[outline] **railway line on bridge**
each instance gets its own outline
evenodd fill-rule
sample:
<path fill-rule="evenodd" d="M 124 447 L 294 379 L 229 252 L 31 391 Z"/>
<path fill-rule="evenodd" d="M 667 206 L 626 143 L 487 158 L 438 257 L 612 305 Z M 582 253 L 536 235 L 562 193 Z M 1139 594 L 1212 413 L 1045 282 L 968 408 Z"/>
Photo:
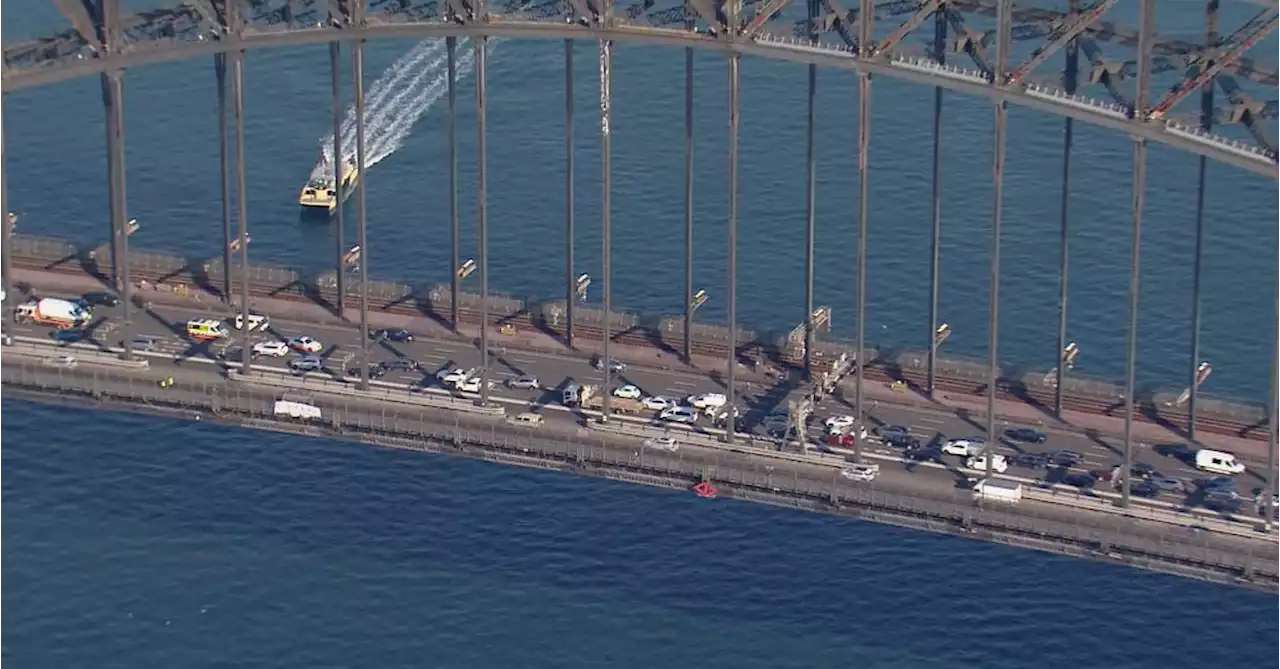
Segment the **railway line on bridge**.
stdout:
<path fill-rule="evenodd" d="M 183 295 L 202 294 L 206 304 L 226 299 L 217 286 L 224 282 L 216 261 L 196 262 L 175 256 L 134 251 L 130 275 L 134 281 L 160 291 L 180 291 Z M 74 245 L 56 240 L 20 238 L 13 259 L 16 268 L 92 277 L 109 283 L 110 267 L 100 263 L 106 248 Z M 417 286 L 378 282 L 382 287 L 370 301 L 370 311 L 416 317 L 425 316 L 455 329 L 478 326 L 485 318 L 483 310 L 460 306 L 458 323 L 451 323 L 451 305 L 431 300 L 433 294 L 447 293 L 447 286 Z M 254 281 L 249 284 L 250 298 L 269 298 L 314 303 L 332 311 L 338 296 L 324 276 L 309 275 L 281 268 L 258 268 L 257 276 L 290 277 L 278 282 Z M 620 345 L 684 356 L 682 337 L 663 326 L 680 324 L 677 317 L 646 317 L 616 312 L 613 320 L 629 319 L 637 325 L 616 328 L 610 340 Z M 744 365 L 762 364 L 780 369 L 783 376 L 804 371 L 804 357 L 787 345 L 784 337 L 742 331 L 738 339 L 737 358 Z M 1268 434 L 1267 416 L 1262 408 L 1239 405 L 1232 411 L 1202 411 L 1196 418 L 1198 429 L 1208 433 L 1266 441 Z M 495 329 L 507 324 L 523 331 L 538 330 L 564 342 L 566 328 L 553 322 L 534 300 L 512 300 L 491 296 L 492 301 L 519 302 L 512 313 L 488 313 L 488 324 Z M 1043 386 L 1044 372 L 1030 372 L 1019 378 L 998 378 L 997 399 L 1021 402 L 1047 412 L 1053 404 L 1053 389 Z M 925 371 L 899 362 L 921 356 L 918 352 L 900 354 L 890 359 L 872 358 L 866 368 L 867 379 L 888 384 L 899 380 L 907 382 L 910 392 L 927 396 Z M 1174 393 L 1144 395 L 1138 420 L 1176 428 L 1187 425 L 1189 414 L 1168 402 Z M 690 353 L 693 357 L 720 360 L 728 356 L 730 334 L 724 326 L 699 324 Z M 1125 404 L 1118 394 L 1108 398 L 1066 392 L 1064 407 L 1070 411 L 1120 418 Z M 935 378 L 935 392 L 964 394 L 980 398 L 987 396 L 985 380 L 940 374 Z M 814 372 L 822 374 L 842 352 L 856 357 L 856 351 L 843 342 L 818 341 L 821 362 Z M 605 328 L 579 320 L 574 333 L 584 350 L 601 344 Z M 463 295 L 467 303 L 479 303 L 479 295 Z M 519 340 L 504 341 L 504 346 L 519 348 Z M 645 365 L 649 356 L 639 356 L 639 365 Z M 136 293 L 141 301 L 147 299 L 148 293 Z M 585 355 L 568 348 L 567 353 Z"/>

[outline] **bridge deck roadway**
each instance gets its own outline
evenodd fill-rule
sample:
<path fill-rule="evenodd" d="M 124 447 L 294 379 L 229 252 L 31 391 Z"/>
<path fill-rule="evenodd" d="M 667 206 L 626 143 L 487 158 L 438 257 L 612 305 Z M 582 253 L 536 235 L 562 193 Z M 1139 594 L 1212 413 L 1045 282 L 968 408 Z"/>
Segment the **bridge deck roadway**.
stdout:
<path fill-rule="evenodd" d="M 716 482 L 757 481 L 759 485 L 791 490 L 828 491 L 850 500 L 858 485 L 840 478 L 832 467 L 750 454 L 737 453 L 686 444 L 675 454 L 645 450 L 637 440 L 599 435 L 582 428 L 579 417 L 566 411 L 545 411 L 546 423 L 536 430 L 514 428 L 461 412 L 441 412 L 408 404 L 334 396 L 318 391 L 311 400 L 329 416 L 346 424 L 393 425 L 446 439 L 454 432 L 514 439 L 535 451 L 561 453 L 571 459 L 574 451 L 587 445 L 596 450 L 614 451 L 615 461 L 630 461 L 673 472 L 714 471 Z M 49 388 L 72 387 L 125 397 L 145 393 L 161 393 L 165 402 L 193 407 L 208 406 L 211 396 L 221 396 L 224 409 L 253 403 L 257 415 L 269 415 L 279 389 L 254 385 L 253 381 L 226 382 L 218 365 L 152 357 L 150 368 L 99 367 L 90 363 L 60 370 L 23 355 L 5 355 L 5 383 L 41 384 Z M 1028 501 L 1011 511 L 1026 517 L 1026 523 L 1049 538 L 1056 536 L 1088 536 L 1115 546 L 1242 565 L 1251 564 L 1262 570 L 1274 562 L 1274 545 L 1257 537 L 1247 537 L 1158 522 L 1141 521 L 1065 505 Z M 882 474 L 869 488 L 885 495 L 919 500 L 921 509 L 930 504 L 954 505 L 966 495 L 957 489 L 955 471 L 941 467 L 882 467 Z M 157 389 L 155 380 L 172 375 L 177 383 L 164 391 Z M 192 410 L 183 417 L 199 419 L 202 412 Z"/>
<path fill-rule="evenodd" d="M 1107 470 L 1121 462 L 1123 422 L 1112 417 L 1072 413 L 1062 423 L 1020 402 L 997 401 L 998 417 L 1009 425 L 1038 425 L 1050 436 L 1046 445 L 1000 445 L 1003 452 L 1069 449 L 1084 454 L 1083 469 Z M 911 393 L 895 393 L 879 382 L 865 384 L 872 424 L 905 424 L 924 441 L 937 437 L 982 436 L 985 417 L 982 398 L 941 397 L 937 403 Z M 408 344 L 371 343 L 371 362 L 404 355 L 421 363 L 425 373 L 391 374 L 381 380 L 408 384 L 426 379 L 434 383 L 434 372 L 450 362 L 464 367 L 477 366 L 480 357 L 474 331 L 466 328 L 458 335 L 431 318 L 370 312 L 371 327 L 408 328 L 418 339 Z M 598 385 L 604 377 L 586 362 L 595 349 L 569 350 L 558 340 L 539 332 L 523 332 L 504 337 L 491 330 L 492 351 L 501 353 L 491 365 L 491 378 L 499 382 L 523 374 L 536 374 L 544 388 L 556 388 L 569 378 Z M 621 380 L 638 386 L 647 394 L 679 397 L 722 389 L 723 360 L 697 359 L 688 367 L 673 354 L 655 349 L 620 345 L 612 347 L 611 355 L 630 364 Z M 340 320 L 318 304 L 256 297 L 251 302 L 251 310 L 271 316 L 273 334 L 283 337 L 305 334 L 322 341 L 333 372 L 360 365 L 359 327 Z M 151 306 L 139 315 L 135 310 L 133 333 L 163 336 L 163 350 L 177 355 L 213 357 L 217 351 L 193 345 L 184 335 L 183 324 L 192 317 L 226 317 L 231 311 L 211 296 L 193 291 L 184 296 L 142 288 L 138 298 Z M 742 367 L 739 376 L 745 414 L 740 430 L 762 434 L 760 419 L 776 406 L 783 407 L 796 391 L 788 382 Z M 1135 422 L 1135 462 L 1148 462 L 1169 475 L 1189 480 L 1203 475 L 1180 461 L 1155 454 L 1153 445 L 1181 440 L 1162 425 Z M 1236 453 L 1252 467 L 1239 481 L 1242 494 L 1264 485 L 1266 443 L 1210 434 L 1200 440 L 1206 445 Z M 103 287 L 90 277 L 18 269 L 14 271 L 15 284 L 27 286 L 40 295 L 74 295 Z M 851 413 L 852 381 L 845 381 L 842 391 L 818 405 L 812 435 L 817 442 L 822 418 Z M 95 310 L 103 320 L 93 338 L 103 345 L 116 346 L 121 338 L 117 326 L 119 307 Z M 550 402 L 554 393 L 501 389 L 496 394 Z M 17 326 L 15 334 L 48 337 L 48 328 Z M 873 437 L 867 441 L 872 452 L 897 452 Z M 287 359 L 259 359 L 255 364 L 284 367 Z M 1045 478 L 1046 471 L 1010 471 L 1029 478 Z M 273 338 L 271 333 L 253 335 L 253 342 Z M 238 332 L 229 346 L 238 349 Z"/>

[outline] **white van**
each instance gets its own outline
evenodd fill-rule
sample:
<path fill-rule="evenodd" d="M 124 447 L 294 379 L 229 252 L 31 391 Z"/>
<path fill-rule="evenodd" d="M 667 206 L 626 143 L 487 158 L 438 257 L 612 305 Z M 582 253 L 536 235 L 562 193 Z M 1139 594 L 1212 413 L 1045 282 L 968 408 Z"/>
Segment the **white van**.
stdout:
<path fill-rule="evenodd" d="M 562 394 L 562 404 L 566 406 L 576 406 L 580 400 L 580 394 L 581 388 L 579 384 L 571 380 L 563 389 Z"/>
<path fill-rule="evenodd" d="M 988 454 L 984 454 L 970 457 L 965 461 L 965 468 L 978 471 L 985 471 L 987 467 L 987 460 Z M 991 462 L 992 469 L 995 473 L 1004 474 L 1008 469 L 1008 464 L 1007 459 L 1003 455 L 996 453 L 991 453 L 992 463 Z"/>
<path fill-rule="evenodd" d="M 1234 475 L 1244 472 L 1245 466 L 1233 454 L 1209 449 L 1199 449 L 1195 455 L 1195 466 L 1199 469 L 1216 474 L 1225 475 Z"/>
<path fill-rule="evenodd" d="M 975 483 L 973 487 L 974 495 L 978 499 L 1009 503 L 1017 503 L 1022 499 L 1023 493 L 1022 485 L 1015 482 L 996 479 L 987 479 Z"/>
<path fill-rule="evenodd" d="M 686 403 L 690 406 L 696 409 L 719 408 L 727 404 L 727 398 L 724 394 L 716 393 L 706 393 L 699 395 L 694 395 L 687 398 Z"/>

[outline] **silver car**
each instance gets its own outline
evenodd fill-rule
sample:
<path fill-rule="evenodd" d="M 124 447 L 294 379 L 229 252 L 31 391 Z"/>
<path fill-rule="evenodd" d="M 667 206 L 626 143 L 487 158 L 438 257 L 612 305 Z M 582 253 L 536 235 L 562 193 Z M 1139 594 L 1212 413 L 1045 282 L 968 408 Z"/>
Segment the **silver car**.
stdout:
<path fill-rule="evenodd" d="M 295 358 L 289 362 L 290 369 L 297 373 L 303 373 L 322 370 L 324 366 L 323 359 L 315 355 L 307 355 Z"/>
<path fill-rule="evenodd" d="M 517 389 L 538 389 L 540 386 L 538 378 L 532 375 L 522 375 L 508 380 L 507 384 L 510 388 Z"/>

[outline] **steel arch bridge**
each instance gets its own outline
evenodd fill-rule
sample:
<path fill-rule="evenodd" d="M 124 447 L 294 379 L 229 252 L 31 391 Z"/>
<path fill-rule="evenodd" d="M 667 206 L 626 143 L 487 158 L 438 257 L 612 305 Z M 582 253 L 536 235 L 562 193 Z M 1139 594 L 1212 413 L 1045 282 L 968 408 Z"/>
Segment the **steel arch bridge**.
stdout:
<path fill-rule="evenodd" d="M 86 75 L 101 75 L 107 119 L 112 255 L 128 321 L 129 289 L 123 158 L 122 73 L 131 67 L 200 56 L 214 56 L 224 140 L 228 83 L 234 115 L 236 192 L 244 193 L 242 77 L 248 48 L 329 43 L 333 80 L 335 156 L 341 154 L 338 61 L 342 43 L 352 50 L 358 164 L 363 164 L 363 43 L 376 38 L 445 38 L 448 45 L 452 120 L 457 39 L 472 38 L 475 53 L 481 294 L 487 299 L 487 215 L 485 207 L 485 56 L 487 38 L 512 37 L 565 40 L 567 97 L 573 94 L 573 43 L 580 40 L 599 44 L 605 311 L 610 313 L 610 86 L 613 42 L 637 42 L 685 48 L 686 162 L 685 350 L 687 355 L 697 301 L 691 283 L 693 58 L 697 48 L 726 58 L 729 76 L 728 311 L 731 331 L 736 331 L 735 271 L 740 58 L 745 55 L 807 64 L 809 100 L 805 351 L 808 370 L 816 326 L 813 301 L 814 73 L 818 66 L 856 71 L 858 76 L 859 254 L 857 265 L 857 351 L 865 351 L 864 321 L 870 92 L 873 76 L 934 86 L 933 226 L 928 391 L 933 391 L 936 350 L 946 332 L 937 312 L 940 205 L 938 150 L 944 90 L 989 99 L 993 110 L 993 205 L 987 388 L 996 388 L 1003 172 L 1008 104 L 1046 111 L 1065 118 L 1057 385 L 1059 414 L 1066 362 L 1074 355 L 1065 339 L 1068 195 L 1073 122 L 1079 121 L 1129 134 L 1133 149 L 1132 243 L 1126 375 L 1125 463 L 1131 463 L 1131 428 L 1134 410 L 1139 244 L 1146 187 L 1146 147 L 1153 141 L 1200 156 L 1188 431 L 1194 439 L 1199 352 L 1199 284 L 1206 162 L 1212 159 L 1276 180 L 1278 151 L 1270 129 L 1277 112 L 1276 100 L 1256 99 L 1259 84 L 1274 94 L 1279 79 L 1276 63 L 1249 58 L 1250 49 L 1273 33 L 1280 17 L 1277 0 L 1232 0 L 1249 18 L 1229 32 L 1221 29 L 1221 0 L 1205 0 L 1202 42 L 1157 36 L 1155 0 L 1044 0 L 1039 4 L 1007 0 L 859 0 L 848 10 L 837 0 L 809 0 L 794 8 L 790 0 L 645 0 L 625 6 L 609 0 L 276 0 L 192 0 L 125 16 L 118 0 L 52 0 L 72 26 L 64 31 L 3 46 L 3 94 Z M 237 251 L 244 296 L 249 295 L 245 198 L 237 198 L 238 236 L 231 236 L 226 141 L 222 141 L 224 266 Z M 364 179 L 357 188 L 361 329 L 367 334 L 367 266 Z M 450 123 L 453 268 L 458 266 L 456 124 Z M 572 115 L 566 109 L 566 159 L 568 164 L 566 225 L 572 240 Z M 1277 419 L 1272 401 L 1268 491 L 1275 491 Z M 340 303 L 346 296 L 342 269 L 355 259 L 350 249 L 336 249 Z M 728 405 L 734 406 L 735 349 L 731 345 L 727 367 Z M 1036 69 L 1060 54 L 1065 64 L 1059 76 L 1038 75 Z M 1105 21 L 1120 7 L 1136 15 L 1136 28 Z M 575 293 L 571 242 L 566 254 L 566 295 Z M 482 369 L 488 370 L 488 318 L 481 322 Z M 994 392 L 988 392 L 987 433 L 995 434 Z M 1177 106 L 1198 92 L 1198 110 L 1181 114 Z M 368 384 L 368 337 L 363 336 L 362 384 Z M 856 406 L 862 406 L 862 364 L 856 364 Z M 907 40 L 915 30 L 933 31 L 921 47 Z M 4 245 L 4 284 L 10 290 L 8 244 Z M 251 365 L 245 327 L 244 370 Z M 1123 499 L 1129 501 L 1129 477 L 1124 477 Z M 456 319 L 458 276 L 452 282 Z M 1124 53 L 1105 56 L 1101 44 Z M 609 361 L 609 337 L 606 331 L 603 357 Z M 241 299 L 242 316 L 248 319 L 248 299 Z M 488 402 L 488 383 L 482 383 L 482 402 Z"/>

